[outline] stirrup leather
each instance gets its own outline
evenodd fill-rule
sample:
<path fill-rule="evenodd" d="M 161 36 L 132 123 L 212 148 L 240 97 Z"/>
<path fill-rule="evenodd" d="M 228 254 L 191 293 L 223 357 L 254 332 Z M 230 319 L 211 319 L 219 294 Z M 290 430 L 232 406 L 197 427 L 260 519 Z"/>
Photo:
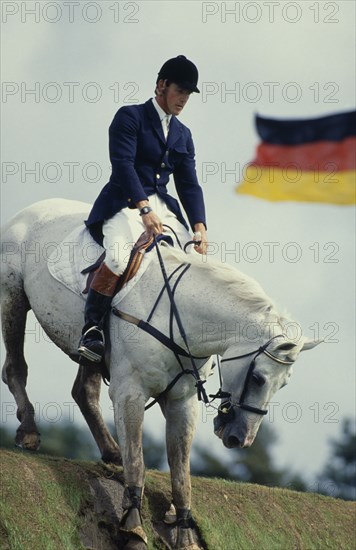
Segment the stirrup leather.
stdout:
<path fill-rule="evenodd" d="M 98 326 L 93 326 L 88 329 L 82 336 L 78 349 L 78 353 L 82 356 L 90 361 L 95 362 L 101 362 L 104 353 L 105 347 L 105 339 L 104 332 L 97 327 Z M 100 355 L 92 350 L 88 347 L 92 342 L 97 342 L 102 343 L 103 349 Z M 84 343 L 87 336 L 94 331 L 99 335 L 97 339 L 91 338 L 86 344 Z"/>

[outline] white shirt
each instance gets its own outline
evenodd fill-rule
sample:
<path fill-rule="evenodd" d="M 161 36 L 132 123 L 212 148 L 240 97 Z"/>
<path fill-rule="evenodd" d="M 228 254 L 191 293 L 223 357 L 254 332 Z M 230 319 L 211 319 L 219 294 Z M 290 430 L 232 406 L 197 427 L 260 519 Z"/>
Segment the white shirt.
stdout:
<path fill-rule="evenodd" d="M 160 118 L 162 126 L 162 128 L 165 138 L 167 139 L 169 129 L 169 125 L 172 115 L 168 114 L 161 108 L 156 99 L 157 98 L 152 98 L 152 102 Z"/>

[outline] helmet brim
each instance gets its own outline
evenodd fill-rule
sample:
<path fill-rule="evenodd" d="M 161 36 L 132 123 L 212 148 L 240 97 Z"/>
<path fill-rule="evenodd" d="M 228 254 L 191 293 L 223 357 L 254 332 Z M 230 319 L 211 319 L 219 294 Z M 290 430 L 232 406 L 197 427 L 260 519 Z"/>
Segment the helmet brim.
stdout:
<path fill-rule="evenodd" d="M 191 92 L 200 93 L 200 91 L 197 86 L 191 83 L 187 82 L 175 82 L 176 84 L 182 88 L 190 91 Z"/>

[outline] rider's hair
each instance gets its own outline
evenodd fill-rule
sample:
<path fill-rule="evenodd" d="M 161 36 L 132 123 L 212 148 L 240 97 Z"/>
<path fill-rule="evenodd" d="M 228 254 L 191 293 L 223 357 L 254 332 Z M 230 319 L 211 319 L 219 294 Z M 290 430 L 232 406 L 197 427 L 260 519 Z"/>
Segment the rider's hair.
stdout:
<path fill-rule="evenodd" d="M 159 78 L 157 78 L 156 85 L 156 89 L 155 87 L 154 94 L 157 95 L 158 93 L 158 84 L 159 80 L 162 80 Z M 170 87 L 169 86 L 172 82 L 173 81 L 166 80 L 166 87 Z"/>

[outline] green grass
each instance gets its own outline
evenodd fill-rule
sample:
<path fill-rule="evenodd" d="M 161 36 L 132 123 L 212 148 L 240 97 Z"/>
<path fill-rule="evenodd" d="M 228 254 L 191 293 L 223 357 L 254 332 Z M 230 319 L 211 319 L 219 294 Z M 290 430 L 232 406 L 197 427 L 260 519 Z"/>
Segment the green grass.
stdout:
<path fill-rule="evenodd" d="M 210 550 L 320 550 L 355 550 L 356 504 L 315 494 L 298 493 L 284 489 L 262 487 L 250 484 L 230 482 L 219 479 L 193 478 L 193 514 L 206 548 Z M 1 479 L 0 520 L 0 550 L 81 550 L 85 548 L 80 541 L 81 532 L 88 527 L 102 529 L 103 519 L 94 513 L 94 499 L 89 487 L 88 480 L 95 478 L 122 482 L 122 470 L 118 468 L 109 468 L 97 463 L 58 459 L 16 451 L 0 450 Z M 144 527 L 149 538 L 148 550 L 165 548 L 155 537 L 151 522 L 161 521 L 170 503 L 170 484 L 169 475 L 154 471 L 148 471 L 143 509 Z M 96 550 L 105 550 L 105 543 L 98 543 Z"/>
<path fill-rule="evenodd" d="M 6 534 L 0 545 L 0 549 L 7 548 L 14 550 L 56 550 L 60 549 L 77 550 L 80 546 L 78 531 L 80 524 L 78 517 L 81 508 L 85 500 L 90 500 L 90 495 L 79 472 L 70 461 L 51 459 L 15 452 L 1 451 L 1 486 L 0 519 L 1 532 Z"/>

